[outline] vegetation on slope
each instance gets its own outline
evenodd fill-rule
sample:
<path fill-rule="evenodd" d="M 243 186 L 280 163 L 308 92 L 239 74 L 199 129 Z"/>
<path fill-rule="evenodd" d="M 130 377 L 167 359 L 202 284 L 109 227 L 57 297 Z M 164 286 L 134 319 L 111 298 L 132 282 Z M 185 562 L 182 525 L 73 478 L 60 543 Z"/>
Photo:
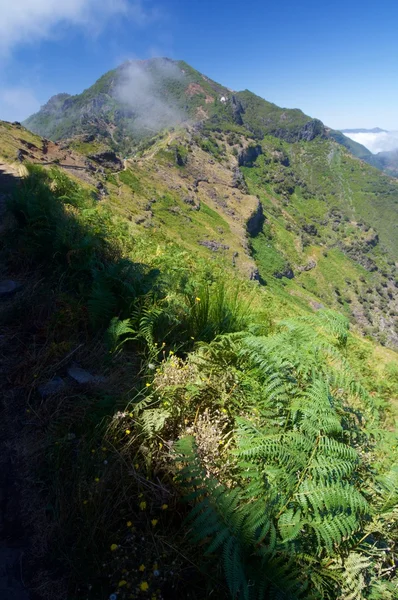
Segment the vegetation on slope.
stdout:
<path fill-rule="evenodd" d="M 35 468 L 34 486 L 30 485 L 24 510 L 34 532 L 36 588 L 43 597 L 92 598 L 205 598 L 215 592 L 226 598 L 395 598 L 397 593 L 396 563 L 397 525 L 397 438 L 391 430 L 394 419 L 390 403 L 398 394 L 397 364 L 393 355 L 351 334 L 345 317 L 328 311 L 313 313 L 292 303 L 286 309 L 297 316 L 277 322 L 273 315 L 287 305 L 282 285 L 268 292 L 217 258 L 185 249 L 160 231 L 134 229 L 61 172 L 32 168 L 8 205 L 12 217 L 2 250 L 10 274 L 25 279 L 25 291 L 2 306 L 2 321 L 18 365 L 11 365 L 7 385 L 18 390 L 13 406 L 26 410 L 29 417 L 19 438 L 26 476 Z M 78 384 L 67 375 L 74 362 L 97 375 L 90 383 Z M 56 376 L 63 382 L 60 388 L 45 388 Z M 127 171 L 124 185 L 139 185 Z"/>

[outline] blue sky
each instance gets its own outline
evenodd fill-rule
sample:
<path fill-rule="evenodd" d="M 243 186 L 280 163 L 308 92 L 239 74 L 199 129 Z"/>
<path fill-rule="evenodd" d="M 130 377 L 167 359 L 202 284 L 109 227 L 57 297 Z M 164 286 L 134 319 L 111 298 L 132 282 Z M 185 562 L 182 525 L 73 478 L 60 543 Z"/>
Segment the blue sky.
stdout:
<path fill-rule="evenodd" d="M 0 0 L 0 119 L 20 120 L 32 113 L 52 95 L 59 92 L 77 93 L 90 86 L 101 74 L 128 59 L 163 55 L 183 59 L 212 78 L 234 89 L 249 89 L 280 106 L 297 107 L 335 128 L 376 127 L 398 131 L 397 96 L 398 92 L 398 3 L 392 0 L 369 1 L 365 0 L 334 0 L 269 2 L 265 0 L 123 0 Z"/>

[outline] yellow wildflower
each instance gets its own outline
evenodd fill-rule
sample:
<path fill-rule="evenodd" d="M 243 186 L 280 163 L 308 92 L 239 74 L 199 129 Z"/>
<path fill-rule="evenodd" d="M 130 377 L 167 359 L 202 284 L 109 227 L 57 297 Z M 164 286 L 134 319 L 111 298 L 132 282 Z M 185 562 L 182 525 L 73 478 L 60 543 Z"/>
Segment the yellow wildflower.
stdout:
<path fill-rule="evenodd" d="M 118 546 L 117 544 L 112 544 L 110 547 L 111 551 L 113 551 L 117 550 Z"/>
<path fill-rule="evenodd" d="M 127 435 L 128 435 L 132 432 L 128 429 L 127 428 L 125 432 L 126 434 Z"/>
<path fill-rule="evenodd" d="M 92 448 L 91 453 L 95 453 L 95 449 L 93 449 Z"/>
<path fill-rule="evenodd" d="M 161 507 L 162 510 L 166 510 L 168 509 L 168 505 L 167 504 L 163 504 Z"/>
<path fill-rule="evenodd" d="M 146 387 L 150 387 L 150 383 L 148 381 L 146 384 Z"/>
<path fill-rule="evenodd" d="M 145 570 L 145 565 L 143 564 L 142 563 L 139 567 L 139 571 L 142 572 Z"/>
<path fill-rule="evenodd" d="M 131 527 L 132 525 L 132 523 L 133 522 L 129 521 L 126 523 L 127 527 Z"/>
<path fill-rule="evenodd" d="M 135 462 L 134 467 L 137 471 L 139 468 L 139 464 L 137 463 L 136 464 Z"/>
<path fill-rule="evenodd" d="M 145 592 L 146 591 L 148 590 L 149 586 L 149 585 L 146 581 L 142 581 L 144 582 L 141 582 L 140 586 L 140 590 Z"/>
<path fill-rule="evenodd" d="M 95 483 L 96 481 L 98 483 L 100 480 L 97 476 L 95 479 Z"/>
<path fill-rule="evenodd" d="M 157 524 L 158 522 L 158 521 L 157 519 L 153 519 L 152 521 L 151 519 L 151 523 L 154 528 Z"/>
<path fill-rule="evenodd" d="M 147 505 L 146 501 L 142 501 L 141 503 L 140 501 L 139 507 L 141 510 L 145 510 L 147 506 Z"/>
<path fill-rule="evenodd" d="M 199 302 L 201 301 L 200 297 L 196 297 L 195 299 L 198 303 Z"/>
<path fill-rule="evenodd" d="M 120 582 L 119 580 L 118 587 L 122 587 L 126 585 L 127 583 L 127 581 L 125 580 L 121 580 Z"/>

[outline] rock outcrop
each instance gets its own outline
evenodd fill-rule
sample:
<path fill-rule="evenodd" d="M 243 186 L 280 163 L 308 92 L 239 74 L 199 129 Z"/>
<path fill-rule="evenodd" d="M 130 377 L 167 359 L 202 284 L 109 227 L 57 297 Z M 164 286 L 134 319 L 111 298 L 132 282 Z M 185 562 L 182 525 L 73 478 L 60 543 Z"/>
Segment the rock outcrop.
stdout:
<path fill-rule="evenodd" d="M 248 167 L 252 167 L 255 161 L 262 153 L 262 148 L 259 144 L 257 145 L 250 145 L 246 148 L 241 151 L 238 155 L 238 163 L 239 167 L 243 166 Z"/>
<path fill-rule="evenodd" d="M 88 159 L 89 158 L 100 165 L 104 168 L 113 170 L 114 171 L 119 171 L 123 169 L 123 163 L 121 159 L 117 156 L 115 152 L 111 151 L 107 151 L 97 154 L 89 155 Z"/>
<path fill-rule="evenodd" d="M 265 220 L 264 212 L 263 211 L 263 207 L 260 201 L 258 201 L 257 207 L 249 218 L 246 224 L 247 231 L 250 236 L 254 236 L 258 235 L 261 231 Z"/>

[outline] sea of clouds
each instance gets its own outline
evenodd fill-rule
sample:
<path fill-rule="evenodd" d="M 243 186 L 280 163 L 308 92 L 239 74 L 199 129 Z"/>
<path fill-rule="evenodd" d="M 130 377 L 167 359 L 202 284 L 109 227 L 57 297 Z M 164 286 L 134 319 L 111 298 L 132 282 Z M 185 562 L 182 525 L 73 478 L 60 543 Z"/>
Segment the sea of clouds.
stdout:
<path fill-rule="evenodd" d="M 357 142 L 363 145 L 373 153 L 376 154 L 380 152 L 389 151 L 398 149 L 398 131 L 382 131 L 380 132 L 362 132 L 358 133 L 344 132 L 344 135 Z"/>

